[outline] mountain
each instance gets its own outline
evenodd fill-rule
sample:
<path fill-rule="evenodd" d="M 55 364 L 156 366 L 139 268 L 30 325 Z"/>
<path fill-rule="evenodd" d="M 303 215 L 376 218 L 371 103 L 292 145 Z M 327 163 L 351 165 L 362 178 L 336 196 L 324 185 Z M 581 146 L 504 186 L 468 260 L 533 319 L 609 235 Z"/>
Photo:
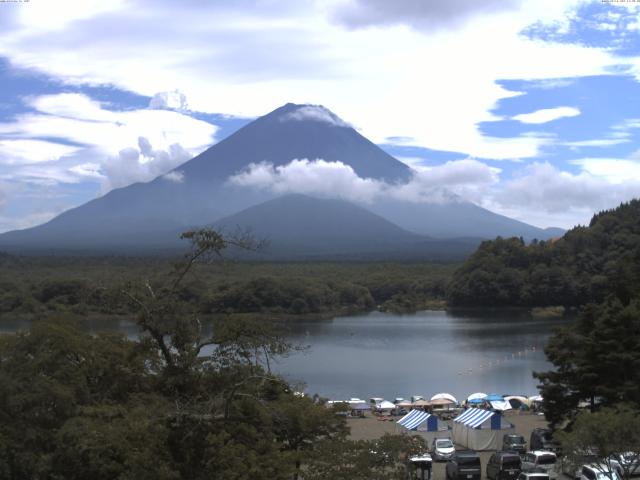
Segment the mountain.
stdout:
<path fill-rule="evenodd" d="M 497 236 L 508 237 L 522 237 L 528 241 L 535 239 L 541 240 L 564 235 L 564 230 L 557 228 L 543 229 L 491 212 L 472 203 L 454 200 L 448 203 L 416 203 L 393 200 L 377 201 L 368 207 L 371 211 L 391 220 L 399 226 L 407 230 L 420 234 L 440 238 L 460 237 L 469 236 L 491 239 Z"/>
<path fill-rule="evenodd" d="M 229 177 L 245 170 L 250 165 L 266 161 L 278 167 L 297 159 L 339 161 L 351 167 L 359 177 L 394 183 L 406 182 L 412 175 L 411 169 L 376 146 L 327 109 L 320 106 L 287 104 L 250 123 L 233 134 L 172 171 L 173 175 L 163 175 L 147 183 L 138 183 L 112 191 L 81 206 L 68 210 L 43 225 L 0 235 L 0 248 L 11 250 L 137 250 L 175 248 L 180 245 L 172 236 L 175 232 L 201 225 L 206 225 L 275 198 L 277 194 L 269 191 L 235 185 L 228 182 Z M 547 238 L 551 235 L 543 230 L 500 216 L 469 203 L 450 203 L 445 206 L 424 205 L 388 201 L 364 207 L 409 232 L 436 237 L 474 237 L 493 238 L 497 235 Z M 333 179 L 327 178 L 328 186 Z"/>
<path fill-rule="evenodd" d="M 301 258 L 338 258 L 342 256 L 359 259 L 372 258 L 421 258 L 435 260 L 460 260 L 469 255 L 480 244 L 480 239 L 451 239 L 446 242 L 437 241 L 409 232 L 355 204 L 340 199 L 321 199 L 299 194 L 292 194 L 277 198 L 249 208 L 214 223 L 213 227 L 224 232 L 244 231 L 248 229 L 256 239 L 267 240 L 267 246 L 256 258 L 286 259 Z"/>

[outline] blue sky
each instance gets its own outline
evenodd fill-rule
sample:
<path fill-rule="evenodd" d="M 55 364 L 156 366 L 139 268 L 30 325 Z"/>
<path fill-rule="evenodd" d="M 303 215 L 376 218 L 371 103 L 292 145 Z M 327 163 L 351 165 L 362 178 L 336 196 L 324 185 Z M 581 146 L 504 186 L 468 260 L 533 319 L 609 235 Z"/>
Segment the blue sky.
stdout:
<path fill-rule="evenodd" d="M 640 11 L 634 3 L 572 0 L 505 1 L 333 0 L 204 2 L 59 0 L 32 0 L 26 3 L 0 3 L 0 231 L 32 226 L 116 188 L 164 174 L 252 120 L 288 102 L 323 104 L 393 155 L 461 197 L 489 209 L 536 225 L 569 227 L 588 222 L 593 213 L 639 195 L 640 187 Z M 423 182 L 421 188 L 433 188 L 433 182 Z"/>

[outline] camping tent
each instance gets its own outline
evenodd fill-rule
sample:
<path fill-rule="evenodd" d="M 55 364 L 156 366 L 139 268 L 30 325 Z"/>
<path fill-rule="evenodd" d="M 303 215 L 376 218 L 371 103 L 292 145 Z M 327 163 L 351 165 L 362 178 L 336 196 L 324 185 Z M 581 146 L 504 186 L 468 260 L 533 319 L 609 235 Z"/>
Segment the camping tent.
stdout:
<path fill-rule="evenodd" d="M 456 398 L 452 395 L 447 393 L 439 393 L 431 397 L 431 401 L 440 400 L 449 400 L 450 402 L 451 403 L 456 404 L 458 403 Z"/>
<path fill-rule="evenodd" d="M 396 408 L 396 406 L 394 403 L 384 400 L 383 401 L 376 405 L 376 409 L 379 410 L 392 410 Z"/>
<path fill-rule="evenodd" d="M 515 409 L 519 409 L 522 405 L 529 406 L 529 399 L 526 397 L 517 395 L 514 395 L 510 396 L 506 396 L 504 399 L 510 403 L 511 407 Z"/>
<path fill-rule="evenodd" d="M 397 425 L 401 426 L 408 430 L 434 431 L 438 431 L 438 421 L 437 416 L 428 413 L 421 410 L 413 410 L 397 421 Z"/>
<path fill-rule="evenodd" d="M 469 403 L 476 404 L 483 403 L 485 398 L 487 397 L 487 394 L 481 392 L 477 392 L 472 394 L 467 397 L 467 402 Z"/>
<path fill-rule="evenodd" d="M 491 401 L 489 402 L 493 410 L 500 411 L 512 410 L 512 406 L 510 402 L 506 400 L 499 400 L 497 401 Z"/>
<path fill-rule="evenodd" d="M 475 450 L 496 450 L 501 446 L 502 436 L 506 433 L 514 433 L 515 429 L 513 425 L 505 421 L 503 417 L 498 413 L 482 409 L 470 408 L 453 420 L 453 441 L 457 444 Z"/>

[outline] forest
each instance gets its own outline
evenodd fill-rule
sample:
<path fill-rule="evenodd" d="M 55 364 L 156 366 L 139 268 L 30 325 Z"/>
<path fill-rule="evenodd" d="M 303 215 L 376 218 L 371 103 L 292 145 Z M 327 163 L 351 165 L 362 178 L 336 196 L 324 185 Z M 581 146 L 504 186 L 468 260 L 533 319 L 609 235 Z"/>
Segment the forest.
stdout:
<path fill-rule="evenodd" d="M 455 268 L 453 264 L 353 263 L 252 263 L 218 259 L 212 263 L 204 265 L 181 285 L 180 296 L 194 310 L 206 317 L 261 313 L 275 319 L 306 318 L 327 318 L 339 315 L 366 312 L 374 310 L 405 312 L 444 306 L 446 284 Z M 148 278 L 155 282 L 163 282 L 172 272 L 170 259 L 158 257 L 21 257 L 4 254 L 0 258 L 0 267 L 5 274 L 0 282 L 0 318 L 36 318 L 45 314 L 66 312 L 89 317 L 131 316 L 133 312 L 128 304 L 124 303 L 119 292 L 128 284 Z"/>
<path fill-rule="evenodd" d="M 476 252 L 454 273 L 447 289 L 447 301 L 450 306 L 535 307 L 554 306 L 577 307 L 592 302 L 602 302 L 609 294 L 614 294 L 624 301 L 628 301 L 640 287 L 640 201 L 634 200 L 615 209 L 596 214 L 588 226 L 575 227 L 559 239 L 546 241 L 534 241 L 529 244 L 518 238 L 502 239 L 483 242 Z"/>

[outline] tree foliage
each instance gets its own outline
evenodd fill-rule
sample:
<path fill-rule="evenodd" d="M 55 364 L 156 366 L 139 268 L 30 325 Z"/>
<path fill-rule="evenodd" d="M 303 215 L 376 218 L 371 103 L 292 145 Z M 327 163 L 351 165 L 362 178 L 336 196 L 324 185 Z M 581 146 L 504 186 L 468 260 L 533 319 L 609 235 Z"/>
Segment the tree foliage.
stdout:
<path fill-rule="evenodd" d="M 640 289 L 640 200 L 634 200 L 613 210 L 602 212 L 594 216 L 588 227 L 577 227 L 569 231 L 561 239 L 540 242 L 534 241 L 527 246 L 522 239 L 514 238 L 483 242 L 477 251 L 456 271 L 448 288 L 447 299 L 454 306 L 523 306 L 527 307 L 560 305 L 572 307 L 580 306 L 590 302 L 601 302 L 608 294 L 614 294 L 625 303 Z"/>

